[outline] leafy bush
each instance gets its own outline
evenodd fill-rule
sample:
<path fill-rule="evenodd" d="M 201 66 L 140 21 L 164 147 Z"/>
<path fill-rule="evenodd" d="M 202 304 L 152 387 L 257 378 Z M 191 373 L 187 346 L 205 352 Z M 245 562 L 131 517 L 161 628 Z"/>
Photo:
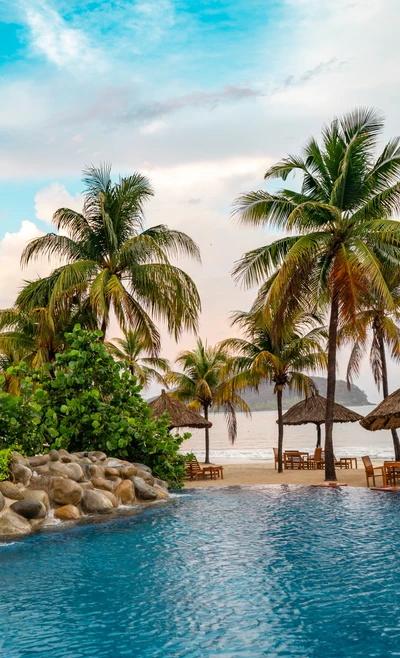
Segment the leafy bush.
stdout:
<path fill-rule="evenodd" d="M 42 438 L 38 426 L 41 422 L 40 410 L 35 403 L 33 399 L 34 395 L 32 377 L 30 377 L 24 364 L 19 365 L 21 366 L 9 369 L 10 373 L 18 376 L 20 380 L 20 393 L 18 397 L 6 392 L 0 390 L 0 449 L 13 447 L 17 442 L 27 454 L 33 454 L 42 450 L 43 444 Z M 0 385 L 4 383 L 4 377 L 0 375 Z"/>
<path fill-rule="evenodd" d="M 166 480 L 172 486 L 181 487 L 184 475 L 184 460 L 178 452 L 182 439 L 170 435 L 168 431 L 168 416 L 157 420 L 152 419 L 150 408 L 142 398 L 135 378 L 123 364 L 115 362 L 101 341 L 102 331 L 91 332 L 82 330 L 78 324 L 71 333 L 66 334 L 68 349 L 57 355 L 54 363 L 32 375 L 35 388 L 31 405 L 34 413 L 40 416 L 37 431 L 41 434 L 42 443 L 49 443 L 53 447 L 72 451 L 103 450 L 109 455 L 144 463 L 151 467 L 155 475 Z M 32 422 L 38 423 L 36 416 Z"/>
<path fill-rule="evenodd" d="M 6 480 L 10 478 L 10 463 L 12 459 L 13 454 L 15 451 L 21 453 L 23 452 L 21 447 L 17 444 L 10 447 L 0 450 L 0 482 Z"/>

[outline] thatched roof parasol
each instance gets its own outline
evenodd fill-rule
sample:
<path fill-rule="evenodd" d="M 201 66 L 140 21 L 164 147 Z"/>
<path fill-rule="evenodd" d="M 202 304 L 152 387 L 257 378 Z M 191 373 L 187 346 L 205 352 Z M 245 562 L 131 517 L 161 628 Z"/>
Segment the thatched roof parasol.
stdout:
<path fill-rule="evenodd" d="M 152 414 L 155 418 L 159 418 L 164 412 L 168 413 L 171 421 L 170 428 L 188 427 L 203 429 L 211 427 L 212 423 L 195 411 L 189 408 L 182 402 L 167 395 L 165 390 L 162 390 L 161 395 L 157 398 L 148 403 L 152 410 Z"/>
<path fill-rule="evenodd" d="M 292 406 L 283 416 L 283 423 L 287 425 L 297 425 L 313 423 L 317 426 L 317 447 L 321 446 L 321 425 L 325 423 L 326 403 L 326 398 L 319 395 L 314 395 Z M 334 409 L 334 417 L 333 422 L 337 423 L 352 422 L 360 421 L 363 417 L 359 414 L 335 402 Z"/>
<path fill-rule="evenodd" d="M 373 410 L 364 418 L 359 423 L 366 429 L 372 431 L 384 429 L 395 429 L 400 427 L 400 388 L 386 398 Z"/>

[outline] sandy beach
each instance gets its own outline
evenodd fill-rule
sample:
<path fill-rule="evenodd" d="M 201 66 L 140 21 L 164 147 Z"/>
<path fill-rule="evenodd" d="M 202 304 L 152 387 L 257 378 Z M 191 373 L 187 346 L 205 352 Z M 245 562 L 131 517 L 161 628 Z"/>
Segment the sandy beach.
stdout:
<path fill-rule="evenodd" d="M 185 488 L 216 486 L 271 484 L 301 484 L 306 485 L 324 483 L 324 470 L 285 470 L 282 474 L 278 474 L 273 462 L 263 462 L 255 464 L 253 463 L 229 464 L 223 465 L 224 479 L 190 480 L 185 480 Z M 365 471 L 361 460 L 358 460 L 358 469 L 336 469 L 337 482 L 342 482 L 355 487 L 366 487 L 366 482 Z M 382 465 L 381 461 L 373 465 Z"/>

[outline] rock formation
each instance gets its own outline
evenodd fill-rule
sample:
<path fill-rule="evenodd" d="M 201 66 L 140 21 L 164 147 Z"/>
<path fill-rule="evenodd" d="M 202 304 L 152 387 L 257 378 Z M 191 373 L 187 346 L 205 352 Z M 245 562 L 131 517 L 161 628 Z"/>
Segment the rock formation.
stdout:
<path fill-rule="evenodd" d="M 87 515 L 109 513 L 120 506 L 130 506 L 168 498 L 168 488 L 165 482 L 154 477 L 150 468 L 145 465 L 107 457 L 102 451 L 70 453 L 64 450 L 51 450 L 48 454 L 26 458 L 14 452 L 10 467 L 12 479 L 0 483 L 0 537 L 10 537 L 28 534 L 39 527 L 54 523 L 54 519 L 65 521 L 76 521 Z"/>

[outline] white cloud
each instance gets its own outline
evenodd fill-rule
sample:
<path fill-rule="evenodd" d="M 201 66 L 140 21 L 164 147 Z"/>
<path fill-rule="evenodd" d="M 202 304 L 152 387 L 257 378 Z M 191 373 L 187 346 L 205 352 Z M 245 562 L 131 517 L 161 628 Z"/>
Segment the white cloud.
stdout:
<path fill-rule="evenodd" d="M 20 259 L 22 251 L 28 241 L 41 236 L 43 234 L 34 223 L 25 220 L 18 231 L 14 233 L 6 233 L 0 243 L 0 269 L 2 273 L 0 284 L 0 308 L 7 308 L 13 305 L 16 297 L 23 284 L 23 279 L 28 279 L 46 275 L 50 272 L 50 265 L 44 262 L 32 263 L 29 267 L 22 271 L 20 265 Z"/>
<path fill-rule="evenodd" d="M 61 207 L 66 207 L 81 212 L 83 204 L 83 196 L 79 194 L 72 196 L 63 185 L 58 182 L 53 182 L 48 185 L 37 192 L 35 196 L 35 213 L 37 218 L 43 221 L 51 222 L 54 212 Z"/>
<path fill-rule="evenodd" d="M 168 125 L 165 121 L 161 120 L 155 120 L 144 124 L 140 127 L 139 132 L 143 135 L 151 135 L 159 133 L 166 130 Z"/>
<path fill-rule="evenodd" d="M 48 60 L 60 67 L 70 68 L 74 70 L 89 67 L 99 69 L 104 67 L 104 62 L 99 50 L 92 45 L 88 37 L 82 30 L 69 26 L 56 10 L 51 7 L 45 0 L 29 0 L 22 3 L 26 21 L 31 33 L 33 48 L 47 57 Z"/>

